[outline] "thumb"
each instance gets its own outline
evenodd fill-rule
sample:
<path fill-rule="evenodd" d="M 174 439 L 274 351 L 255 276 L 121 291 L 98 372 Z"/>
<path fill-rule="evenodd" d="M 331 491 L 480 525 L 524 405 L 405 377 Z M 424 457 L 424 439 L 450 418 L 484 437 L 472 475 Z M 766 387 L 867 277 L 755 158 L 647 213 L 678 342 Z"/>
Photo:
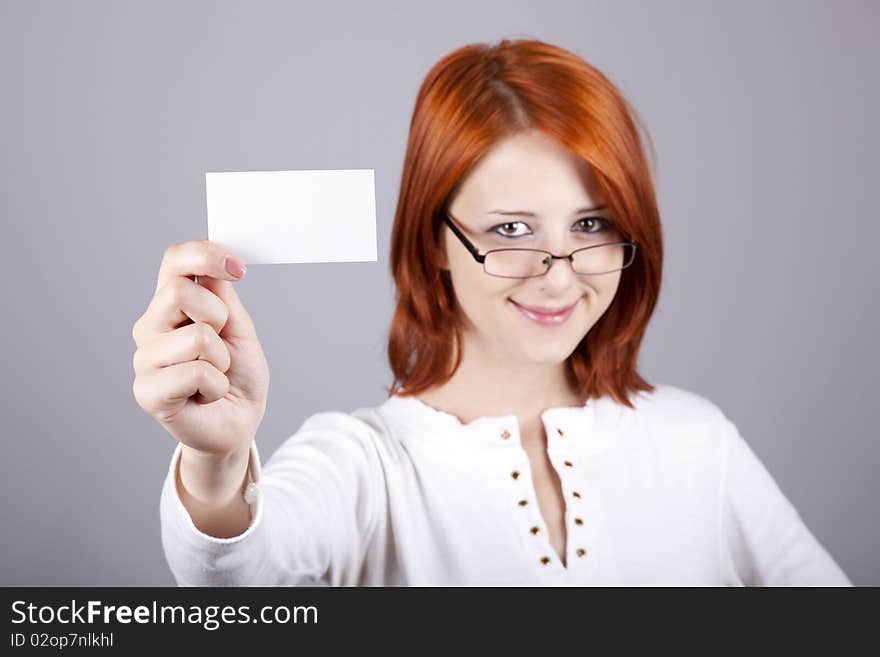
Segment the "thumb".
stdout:
<path fill-rule="evenodd" d="M 215 294 L 226 304 L 228 311 L 228 318 L 219 335 L 226 340 L 245 339 L 254 339 L 256 335 L 255 325 L 250 315 L 239 298 L 233 282 L 206 277 L 199 279 L 199 284 L 209 289 Z"/>

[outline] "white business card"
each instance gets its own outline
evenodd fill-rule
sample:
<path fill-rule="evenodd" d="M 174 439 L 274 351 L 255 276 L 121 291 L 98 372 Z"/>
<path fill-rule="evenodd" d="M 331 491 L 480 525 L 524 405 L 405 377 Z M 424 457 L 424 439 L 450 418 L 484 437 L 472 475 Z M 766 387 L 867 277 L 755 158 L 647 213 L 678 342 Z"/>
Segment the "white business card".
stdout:
<path fill-rule="evenodd" d="M 377 261 L 374 169 L 206 172 L 208 239 L 219 244 L 244 259 L 246 264 L 345 262 Z"/>

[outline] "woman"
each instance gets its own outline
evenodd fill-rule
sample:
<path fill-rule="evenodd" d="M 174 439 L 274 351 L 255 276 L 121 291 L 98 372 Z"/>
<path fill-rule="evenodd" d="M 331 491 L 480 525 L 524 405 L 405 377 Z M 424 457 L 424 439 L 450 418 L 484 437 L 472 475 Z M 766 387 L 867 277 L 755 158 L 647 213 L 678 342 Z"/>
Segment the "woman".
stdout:
<path fill-rule="evenodd" d="M 263 469 L 254 439 L 265 410 L 270 373 L 252 322 L 231 284 L 244 274 L 244 266 L 217 245 L 204 241 L 173 245 L 164 255 L 154 299 L 135 325 L 135 397 L 178 441 L 161 495 L 162 541 L 171 570 L 181 585 L 502 585 L 506 584 L 753 585 L 849 585 L 847 577 L 811 533 L 729 419 L 709 399 L 670 385 L 651 386 L 636 373 L 637 350 L 659 295 L 663 252 L 659 211 L 634 112 L 610 80 L 574 54 L 541 42 L 504 40 L 493 47 L 471 44 L 436 63 L 420 89 L 412 121 L 392 239 L 391 266 L 398 298 L 387 344 L 394 381 L 380 407 L 314 414 L 283 443 Z"/>

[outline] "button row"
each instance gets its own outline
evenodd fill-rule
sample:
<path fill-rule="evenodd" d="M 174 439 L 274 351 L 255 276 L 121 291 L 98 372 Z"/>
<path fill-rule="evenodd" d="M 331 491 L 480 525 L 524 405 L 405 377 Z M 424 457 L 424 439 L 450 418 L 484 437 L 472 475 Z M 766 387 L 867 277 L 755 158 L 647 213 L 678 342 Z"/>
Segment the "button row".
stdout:
<path fill-rule="evenodd" d="M 551 559 L 547 556 L 543 556 L 540 560 L 541 564 L 545 566 L 551 564 Z M 586 550 L 582 548 L 577 548 L 576 553 L 579 558 L 583 558 L 586 554 Z"/>
<path fill-rule="evenodd" d="M 584 557 L 588 552 L 583 548 L 579 546 L 576 550 L 576 555 L 580 558 Z M 551 559 L 547 556 L 541 556 L 540 563 L 545 566 L 551 564 Z M 500 435 L 502 439 L 508 440 L 511 435 L 509 431 L 505 429 Z M 540 534 L 540 527 L 536 526 L 532 526 L 529 533 L 536 535 Z M 518 480 L 520 476 L 520 471 L 514 469 L 511 473 L 512 479 Z M 517 503 L 519 507 L 524 507 L 528 505 L 528 499 L 520 499 Z M 576 525 L 583 526 L 583 520 L 579 517 L 575 517 L 574 521 Z M 583 498 L 578 491 L 572 491 L 573 498 L 580 499 Z M 565 459 L 564 464 L 569 469 L 573 468 L 573 463 Z M 556 430 L 559 436 L 564 436 L 563 430 L 557 427 Z"/>

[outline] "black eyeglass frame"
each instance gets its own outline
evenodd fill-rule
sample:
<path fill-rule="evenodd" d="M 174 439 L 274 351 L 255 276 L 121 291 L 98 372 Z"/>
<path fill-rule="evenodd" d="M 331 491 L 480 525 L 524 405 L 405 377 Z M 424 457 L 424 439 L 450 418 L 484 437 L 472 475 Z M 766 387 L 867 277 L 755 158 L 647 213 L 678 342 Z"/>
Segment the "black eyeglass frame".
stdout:
<path fill-rule="evenodd" d="M 598 245 L 592 245 L 576 249 L 566 256 L 558 256 L 548 251 L 539 249 L 512 247 L 493 249 L 481 255 L 478 249 L 451 220 L 453 216 L 447 211 L 442 218 L 456 236 L 468 250 L 476 261 L 482 265 L 485 273 L 489 275 L 506 278 L 516 278 L 520 279 L 544 276 L 550 269 L 552 262 L 548 262 L 547 268 L 543 273 L 525 277 L 501 276 L 487 272 L 485 268 L 485 259 L 488 254 L 498 251 L 525 251 L 545 253 L 552 259 L 559 259 L 568 260 L 573 267 L 573 257 L 574 253 L 602 246 L 613 245 L 633 245 L 633 254 L 629 262 L 621 268 L 601 273 L 611 273 L 625 269 L 633 263 L 638 252 L 639 244 L 635 240 L 605 243 Z M 574 272 L 579 275 L 600 275 L 598 274 L 583 274 Z"/>

